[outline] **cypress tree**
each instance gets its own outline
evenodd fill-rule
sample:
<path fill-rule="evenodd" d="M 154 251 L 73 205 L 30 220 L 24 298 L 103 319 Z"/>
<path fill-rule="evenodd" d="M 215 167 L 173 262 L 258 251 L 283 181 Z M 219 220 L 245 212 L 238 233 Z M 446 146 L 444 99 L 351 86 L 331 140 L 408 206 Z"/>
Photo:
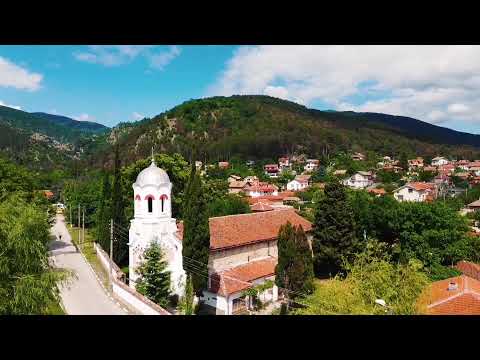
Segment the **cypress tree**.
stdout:
<path fill-rule="evenodd" d="M 301 282 L 299 285 L 298 290 L 303 293 L 310 293 L 314 290 L 313 282 L 314 276 L 313 259 L 311 247 L 302 226 L 301 225 L 297 227 L 296 236 L 295 241 L 296 239 L 297 260 L 300 265 L 301 263 Z"/>
<path fill-rule="evenodd" d="M 98 242 L 103 249 L 109 254 L 110 248 L 110 230 L 111 196 L 111 187 L 109 174 L 105 171 L 103 176 L 103 180 L 101 197 L 101 201 L 98 214 L 97 215 L 97 224 L 96 228 L 97 238 Z"/>
<path fill-rule="evenodd" d="M 337 182 L 333 182 L 326 185 L 324 191 L 325 195 L 317 204 L 314 223 L 313 251 L 314 255 L 314 268 L 316 275 L 335 274 L 341 270 L 344 256 L 348 259 L 355 250 L 356 245 L 355 224 L 353 213 L 348 202 L 345 187 L 341 184 Z"/>
<path fill-rule="evenodd" d="M 194 290 L 197 295 L 201 294 L 202 289 L 206 288 L 207 284 L 208 265 L 210 241 L 209 220 L 207 212 L 207 207 L 200 176 L 193 170 L 193 177 L 189 183 L 188 188 L 185 193 L 187 197 L 185 202 L 184 215 L 184 221 L 183 244 L 182 255 L 184 256 L 183 263 L 184 268 L 187 274 L 191 276 Z"/>
<path fill-rule="evenodd" d="M 275 281 L 278 287 L 285 288 L 289 289 L 289 269 L 291 268 L 295 254 L 295 230 L 289 221 L 287 224 L 281 226 L 279 230 L 278 238 L 277 242 L 278 254 L 278 262 L 275 269 L 276 276 Z"/>
<path fill-rule="evenodd" d="M 171 293 L 170 288 L 170 272 L 166 270 L 167 266 L 161 247 L 158 243 L 154 242 L 144 251 L 144 262 L 139 266 L 137 271 L 140 276 L 136 286 L 137 291 L 138 291 L 154 302 L 163 307 L 169 306 L 169 297 Z"/>
<path fill-rule="evenodd" d="M 313 262 L 311 249 L 307 239 L 306 235 L 301 226 L 297 227 L 293 226 L 289 223 L 280 227 L 278 239 L 278 263 L 275 270 L 276 276 L 276 285 L 293 292 L 287 293 L 288 297 L 293 298 L 297 297 L 299 293 L 310 293 L 313 289 Z"/>
<path fill-rule="evenodd" d="M 127 226 L 126 218 L 124 211 L 125 207 L 121 184 L 121 162 L 119 156 L 119 148 L 117 143 L 115 150 L 114 176 L 112 196 L 111 217 L 113 220 L 115 227 L 124 228 L 124 230 Z M 114 231 L 114 239 L 113 250 L 114 262 L 121 266 L 126 264 L 128 261 L 128 246 L 127 244 L 128 240 L 126 236 L 122 236 L 116 231 Z"/>

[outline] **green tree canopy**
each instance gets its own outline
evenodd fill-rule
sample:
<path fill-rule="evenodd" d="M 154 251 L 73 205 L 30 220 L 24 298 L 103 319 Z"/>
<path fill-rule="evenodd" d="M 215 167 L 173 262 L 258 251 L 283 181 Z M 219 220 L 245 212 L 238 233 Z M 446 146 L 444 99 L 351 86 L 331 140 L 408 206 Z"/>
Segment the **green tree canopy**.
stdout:
<path fill-rule="evenodd" d="M 144 262 L 138 267 L 137 271 L 139 275 L 139 279 L 136 285 L 136 290 L 154 302 L 163 307 L 169 306 L 169 298 L 171 294 L 170 285 L 170 272 L 166 270 L 168 265 L 165 259 L 161 247 L 158 243 L 154 242 L 144 251 Z"/>

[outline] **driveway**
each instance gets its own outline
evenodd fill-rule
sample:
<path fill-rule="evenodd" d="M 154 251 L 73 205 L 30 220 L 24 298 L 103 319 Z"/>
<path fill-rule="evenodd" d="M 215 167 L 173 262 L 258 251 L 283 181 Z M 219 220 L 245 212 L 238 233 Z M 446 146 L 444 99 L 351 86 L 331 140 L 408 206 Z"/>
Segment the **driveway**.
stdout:
<path fill-rule="evenodd" d="M 55 267 L 72 270 L 76 275 L 67 284 L 60 287 L 60 292 L 63 305 L 65 310 L 68 315 L 126 315 L 125 311 L 107 295 L 99 283 L 89 265 L 81 254 L 76 249 L 71 240 L 71 237 L 66 227 L 63 215 L 57 214 L 55 225 L 51 229 L 51 233 L 55 236 L 56 240 L 51 243 L 49 252 L 50 258 Z"/>

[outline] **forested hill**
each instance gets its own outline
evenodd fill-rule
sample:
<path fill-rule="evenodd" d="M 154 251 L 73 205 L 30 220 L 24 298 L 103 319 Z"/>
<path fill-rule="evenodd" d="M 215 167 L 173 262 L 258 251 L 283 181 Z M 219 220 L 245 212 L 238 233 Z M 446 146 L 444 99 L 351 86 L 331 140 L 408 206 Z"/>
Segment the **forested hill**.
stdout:
<path fill-rule="evenodd" d="M 373 151 L 379 154 L 398 156 L 403 151 L 410 156 L 418 155 L 431 156 L 443 154 L 474 159 L 480 157 L 480 136 L 463 133 L 437 126 L 414 119 L 383 114 L 325 111 L 314 110 L 292 102 L 266 96 L 247 95 L 247 96 L 215 97 L 188 101 L 152 118 L 136 123 L 121 124 L 112 130 L 111 139 L 118 136 L 123 159 L 128 162 L 147 156 L 153 146 L 160 152 L 179 152 L 188 158 L 193 138 L 199 152 L 206 155 L 206 160 L 214 161 L 236 157 L 244 159 L 275 159 L 281 154 L 302 153 L 317 157 L 341 151 Z"/>
<path fill-rule="evenodd" d="M 65 116 L 56 115 L 40 112 L 30 113 L 43 119 L 46 119 L 61 125 L 77 130 L 94 133 L 101 133 L 109 129 L 107 127 L 98 123 L 87 121 L 81 121 L 75 120 Z"/>
<path fill-rule="evenodd" d="M 61 167 L 67 163 L 73 158 L 78 158 L 85 154 L 90 153 L 98 144 L 100 138 L 104 138 L 108 128 L 102 125 L 93 123 L 86 123 L 63 117 L 48 114 L 30 113 L 3 106 L 0 106 L 0 155 L 5 156 L 19 164 L 40 169 L 51 169 Z"/>

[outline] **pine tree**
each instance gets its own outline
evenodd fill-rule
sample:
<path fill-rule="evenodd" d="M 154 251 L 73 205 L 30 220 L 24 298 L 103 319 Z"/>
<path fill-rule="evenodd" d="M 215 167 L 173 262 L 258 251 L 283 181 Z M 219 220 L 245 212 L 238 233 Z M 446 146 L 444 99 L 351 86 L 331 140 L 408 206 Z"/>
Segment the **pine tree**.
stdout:
<path fill-rule="evenodd" d="M 407 171 L 409 167 L 408 162 L 408 157 L 405 151 L 400 154 L 399 162 L 399 166 L 405 170 L 406 171 Z"/>
<path fill-rule="evenodd" d="M 335 274 L 340 270 L 344 256 L 348 259 L 355 250 L 356 245 L 355 226 L 354 217 L 348 202 L 344 186 L 337 182 L 326 184 L 324 191 L 325 195 L 317 204 L 314 223 L 313 251 L 314 255 L 314 268 L 316 275 Z"/>
<path fill-rule="evenodd" d="M 184 315 L 193 315 L 194 313 L 194 294 L 192 278 L 191 276 L 187 276 L 185 294 L 183 299 L 182 300 L 181 305 Z"/>
<path fill-rule="evenodd" d="M 208 265 L 210 241 L 209 220 L 207 212 L 207 206 L 200 176 L 192 169 L 192 178 L 187 186 L 183 212 L 184 216 L 183 249 L 183 265 L 186 272 L 192 277 L 193 287 L 196 294 L 201 294 L 202 289 L 206 288 L 207 284 Z"/>
<path fill-rule="evenodd" d="M 139 279 L 136 286 L 136 290 L 154 302 L 163 307 L 168 306 L 171 293 L 170 288 L 170 272 L 166 270 L 167 266 L 167 262 L 164 259 L 163 252 L 160 245 L 154 241 L 144 252 L 144 261 L 138 268 Z"/>
<path fill-rule="evenodd" d="M 111 202 L 111 187 L 109 174 L 105 170 L 103 180 L 101 197 L 101 201 L 98 214 L 97 215 L 96 233 L 98 242 L 105 251 L 109 254 L 110 248 L 110 224 Z"/>
<path fill-rule="evenodd" d="M 124 209 L 125 209 L 124 198 L 122 192 L 121 179 L 121 162 L 119 156 L 119 148 L 117 143 L 115 150 L 114 178 L 112 195 L 111 216 L 115 227 L 126 229 L 127 225 Z M 114 262 L 121 266 L 126 264 L 128 261 L 128 244 L 127 246 L 128 239 L 124 236 L 120 236 L 117 231 L 114 231 L 114 239 L 113 252 Z"/>
<path fill-rule="evenodd" d="M 297 227 L 296 236 L 296 246 L 298 262 L 301 266 L 302 270 L 301 279 L 302 279 L 301 284 L 298 289 L 301 292 L 310 294 L 314 289 L 313 282 L 314 276 L 313 259 L 311 247 L 307 238 L 306 234 L 301 225 Z"/>
<path fill-rule="evenodd" d="M 278 238 L 277 242 L 278 254 L 278 262 L 275 269 L 276 277 L 275 281 L 278 287 L 283 288 L 289 289 L 289 269 L 291 268 L 295 254 L 295 229 L 289 221 L 287 224 L 281 226 L 279 230 Z"/>
<path fill-rule="evenodd" d="M 293 226 L 289 223 L 280 227 L 278 239 L 278 263 L 276 267 L 276 285 L 286 289 L 288 297 L 294 298 L 301 294 L 307 294 L 312 292 L 313 288 L 313 266 L 312 253 L 306 235 L 301 226 L 297 227 Z M 288 293 L 289 290 L 293 293 Z"/>

